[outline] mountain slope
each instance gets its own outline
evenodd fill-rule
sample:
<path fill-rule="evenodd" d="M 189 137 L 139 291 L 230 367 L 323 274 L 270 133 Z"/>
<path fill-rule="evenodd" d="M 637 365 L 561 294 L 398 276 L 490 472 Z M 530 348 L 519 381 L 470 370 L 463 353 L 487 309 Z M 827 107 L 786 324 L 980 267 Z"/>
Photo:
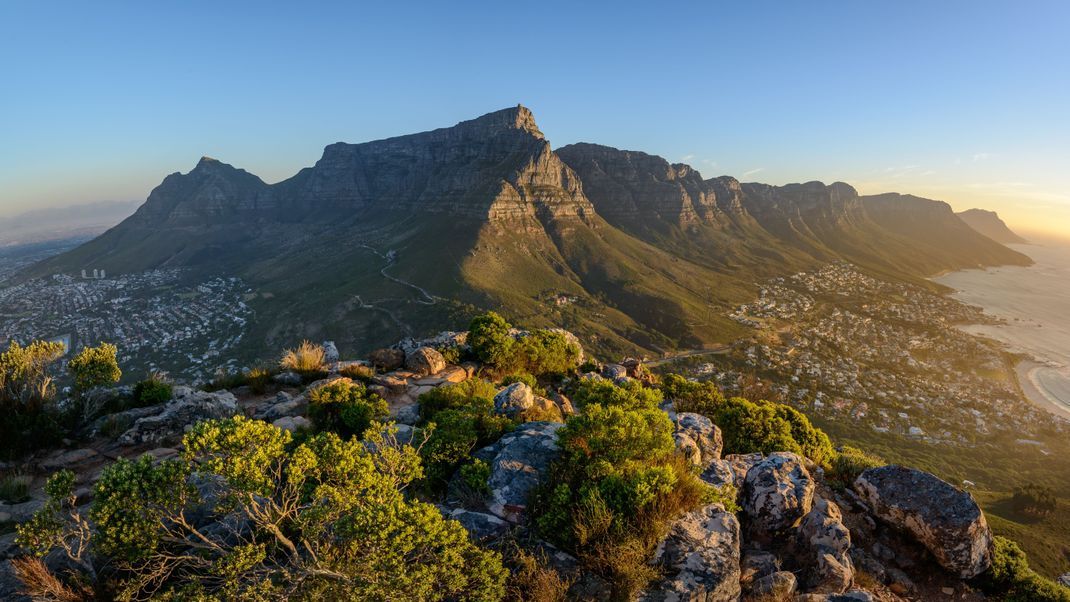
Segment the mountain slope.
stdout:
<path fill-rule="evenodd" d="M 704 181 L 696 170 L 649 155 L 581 143 L 554 151 L 525 107 L 517 106 L 437 130 L 364 143 L 328 145 L 317 164 L 274 186 L 215 159 L 203 158 L 190 173 L 169 175 L 134 215 L 90 243 L 33 267 L 29 277 L 101 267 L 113 275 L 163 267 L 186 267 L 192 279 L 215 273 L 241 276 L 256 292 L 250 303 L 257 313 L 247 345 L 252 349 L 278 347 L 302 338 L 333 338 L 348 349 L 366 349 L 387 342 L 400 331 L 413 334 L 462 325 L 476 308 L 496 308 L 516 321 L 533 326 L 562 325 L 581 333 L 595 351 L 655 353 L 725 341 L 740 331 L 726 316 L 728 308 L 752 297 L 757 279 L 843 258 L 906 278 L 978 262 L 1015 262 L 1020 256 L 979 236 L 977 257 L 964 247 L 952 254 L 933 241 L 924 249 L 878 201 L 865 201 L 849 185 L 812 183 L 779 187 L 741 183 L 727 176 Z"/>
<path fill-rule="evenodd" d="M 999 243 L 1006 244 L 1024 244 L 1028 241 L 1015 233 L 1001 220 L 996 212 L 974 208 L 956 214 L 959 218 L 976 231 Z"/>

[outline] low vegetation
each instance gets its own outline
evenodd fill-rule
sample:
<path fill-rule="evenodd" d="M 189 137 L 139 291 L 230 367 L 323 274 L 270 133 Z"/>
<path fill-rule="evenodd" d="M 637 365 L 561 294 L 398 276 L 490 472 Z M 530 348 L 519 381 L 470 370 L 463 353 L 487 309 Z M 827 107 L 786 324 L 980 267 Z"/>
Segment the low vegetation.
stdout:
<path fill-rule="evenodd" d="M 279 362 L 279 367 L 283 370 L 293 371 L 304 376 L 320 374 L 326 371 L 325 357 L 326 353 L 324 348 L 306 340 L 295 348 L 286 350 Z"/>
<path fill-rule="evenodd" d="M 160 375 L 154 374 L 148 378 L 139 382 L 134 386 L 133 393 L 133 401 L 135 406 L 144 407 L 164 403 L 172 397 L 173 389 L 172 384 Z"/>
<path fill-rule="evenodd" d="M 988 592 L 1008 602 L 1070 602 L 1070 589 L 1062 587 L 1031 569 L 1025 554 L 1015 542 L 1000 536 L 995 536 L 994 541 L 992 566 L 983 578 L 985 587 Z"/>
<path fill-rule="evenodd" d="M 501 316 L 492 311 L 472 319 L 470 326 L 468 341 L 474 355 L 488 367 L 500 374 L 528 373 L 537 377 L 563 375 L 574 371 L 581 361 L 582 350 L 561 332 L 549 330 L 532 330 L 520 336 L 514 336 L 511 325 Z"/>
<path fill-rule="evenodd" d="M 1041 518 L 1052 515 L 1057 507 L 1057 498 L 1054 491 L 1049 487 L 1033 484 L 1026 484 L 1015 489 L 1011 501 L 1011 505 L 1016 511 L 1033 518 Z"/>
<path fill-rule="evenodd" d="M 57 342 L 35 341 L 24 347 L 12 340 L 6 351 L 0 352 L 0 410 L 5 418 L 0 421 L 0 455 L 5 459 L 10 459 L 30 451 L 53 445 L 62 438 L 68 426 L 68 419 L 59 409 L 55 401 L 56 387 L 50 368 L 64 354 L 65 346 Z"/>
<path fill-rule="evenodd" d="M 354 437 L 361 438 L 373 423 L 385 419 L 388 414 L 387 402 L 374 393 L 369 393 L 363 383 L 355 382 L 345 379 L 339 379 L 312 390 L 308 393 L 309 405 L 308 414 L 316 429 L 322 431 L 331 431 L 345 438 Z"/>

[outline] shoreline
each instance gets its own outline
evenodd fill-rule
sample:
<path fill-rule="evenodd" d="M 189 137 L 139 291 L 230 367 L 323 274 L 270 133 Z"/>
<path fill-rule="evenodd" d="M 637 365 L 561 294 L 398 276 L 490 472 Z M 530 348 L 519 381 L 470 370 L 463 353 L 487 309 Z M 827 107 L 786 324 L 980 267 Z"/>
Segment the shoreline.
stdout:
<path fill-rule="evenodd" d="M 1063 404 L 1043 387 L 1038 381 L 1036 375 L 1037 371 L 1045 366 L 1032 360 L 1024 360 L 1015 365 L 1015 374 L 1020 388 L 1025 398 L 1036 406 L 1041 408 L 1057 416 L 1070 419 L 1070 408 Z"/>

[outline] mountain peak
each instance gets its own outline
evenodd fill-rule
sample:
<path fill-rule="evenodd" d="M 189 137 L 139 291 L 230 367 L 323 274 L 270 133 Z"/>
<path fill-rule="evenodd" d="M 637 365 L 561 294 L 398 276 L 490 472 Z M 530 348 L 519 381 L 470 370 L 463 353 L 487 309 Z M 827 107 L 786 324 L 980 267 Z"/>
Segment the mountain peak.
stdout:
<path fill-rule="evenodd" d="M 973 229 L 986 236 L 998 242 L 1005 244 L 1022 244 L 1028 241 L 1011 230 L 995 211 L 974 208 L 956 214 L 959 218 Z"/>
<path fill-rule="evenodd" d="M 516 106 L 492 112 L 468 121 L 463 122 L 459 125 L 464 125 L 481 127 L 514 129 L 525 131 L 539 139 L 546 139 L 537 126 L 533 113 L 528 108 L 520 104 Z"/>

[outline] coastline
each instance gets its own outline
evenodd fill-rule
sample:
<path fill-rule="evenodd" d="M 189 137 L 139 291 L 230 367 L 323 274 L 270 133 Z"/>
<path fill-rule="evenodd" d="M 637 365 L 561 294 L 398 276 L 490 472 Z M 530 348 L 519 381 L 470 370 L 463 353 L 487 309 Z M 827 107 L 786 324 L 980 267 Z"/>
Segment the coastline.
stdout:
<path fill-rule="evenodd" d="M 1037 378 L 1037 371 L 1046 367 L 1032 360 L 1024 360 L 1015 365 L 1015 373 L 1020 388 L 1026 399 L 1035 405 L 1055 415 L 1070 419 L 1070 408 L 1063 404 L 1053 395 L 1046 390 Z"/>

